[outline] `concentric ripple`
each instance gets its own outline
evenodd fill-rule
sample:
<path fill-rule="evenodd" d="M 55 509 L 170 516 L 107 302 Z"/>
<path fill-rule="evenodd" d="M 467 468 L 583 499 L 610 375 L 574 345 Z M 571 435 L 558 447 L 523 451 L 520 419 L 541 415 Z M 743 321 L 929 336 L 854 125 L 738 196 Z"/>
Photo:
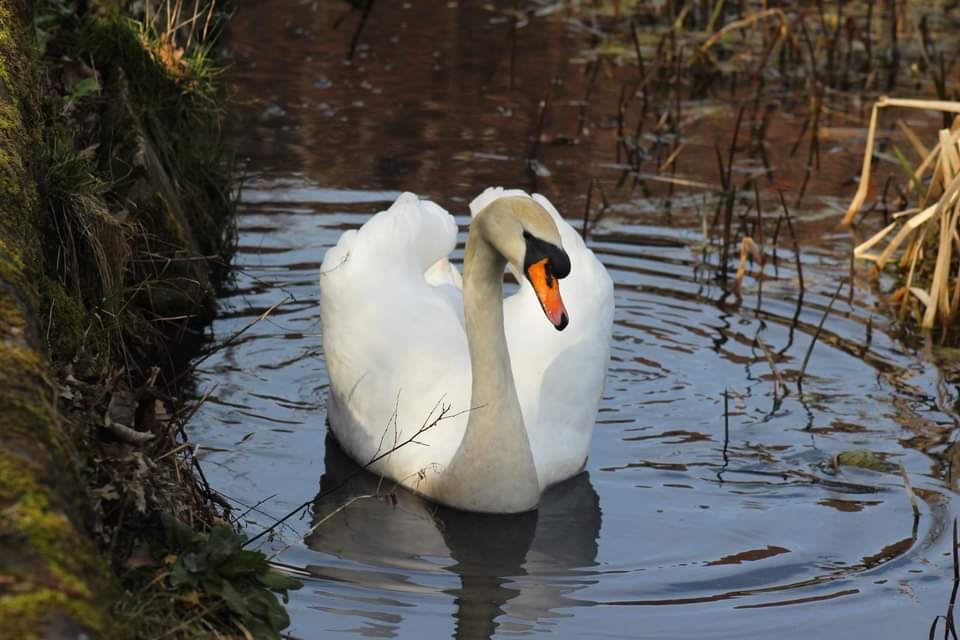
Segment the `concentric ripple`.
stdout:
<path fill-rule="evenodd" d="M 954 423 L 941 407 L 938 372 L 904 349 L 873 310 L 875 301 L 863 288 L 836 285 L 849 276 L 843 238 L 803 246 L 804 289 L 802 298 L 792 252 L 781 247 L 762 280 L 749 273 L 739 298 L 715 282 L 716 251 L 705 253 L 699 225 L 664 226 L 655 219 L 605 217 L 589 241 L 615 279 L 617 307 L 612 360 L 586 473 L 550 490 L 538 513 L 511 517 L 476 516 L 443 509 L 360 473 L 325 436 L 326 383 L 317 302 L 319 260 L 343 230 L 357 227 L 397 193 L 324 189 L 302 176 L 262 175 L 251 181 L 241 205 L 236 283 L 222 299 L 212 344 L 254 324 L 202 363 L 197 393 L 211 392 L 190 425 L 211 484 L 236 503 L 241 523 L 251 535 L 317 494 L 310 517 L 291 520 L 262 546 L 307 581 L 291 598 L 292 632 L 299 638 L 325 637 L 332 632 L 381 637 L 483 637 L 546 632 L 558 637 L 805 638 L 846 629 L 860 637 L 918 637 L 947 603 L 950 586 L 946 525 L 952 512 L 951 495 L 942 488 L 928 442 Z M 900 475 L 835 466 L 836 455 L 858 448 L 883 453 L 905 469 L 919 496 L 920 517 L 915 518 Z M 802 394 L 796 386 L 808 348 L 827 309 L 832 304 L 802 379 Z"/>

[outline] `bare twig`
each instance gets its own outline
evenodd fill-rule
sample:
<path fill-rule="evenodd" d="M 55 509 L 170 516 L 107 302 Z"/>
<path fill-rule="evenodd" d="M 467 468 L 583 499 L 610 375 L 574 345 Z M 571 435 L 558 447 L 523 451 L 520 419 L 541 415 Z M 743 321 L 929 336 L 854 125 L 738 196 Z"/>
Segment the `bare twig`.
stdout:
<path fill-rule="evenodd" d="M 279 307 L 293 300 L 293 297 L 288 295 L 282 300 L 271 306 L 242 328 L 195 360 L 187 367 L 173 378 L 171 384 L 181 380 L 194 372 L 200 364 L 216 353 L 236 343 L 239 338 L 254 326 L 268 317 Z"/>
<path fill-rule="evenodd" d="M 585 241 L 587 238 L 588 226 L 594 183 L 594 178 L 591 178 L 589 183 L 581 230 L 581 236 Z"/>
<path fill-rule="evenodd" d="M 352 38 L 348 52 L 346 56 L 347 62 L 352 60 L 362 32 L 367 22 L 376 0 L 366 0 L 361 15 L 359 22 Z"/>
<path fill-rule="evenodd" d="M 803 394 L 802 385 L 802 381 L 816 342 L 820 335 L 826 319 L 830 312 L 834 303 L 839 295 L 844 283 L 841 281 L 838 285 L 836 290 L 831 299 L 821 318 L 803 359 L 801 369 L 799 373 L 797 382 L 799 392 Z"/>
<path fill-rule="evenodd" d="M 941 618 L 945 619 L 944 640 L 948 640 L 951 634 L 955 640 L 959 639 L 956 631 L 953 612 L 960 583 L 960 560 L 958 556 L 957 519 L 954 517 L 952 533 L 953 584 L 947 612 L 945 616 L 936 616 L 931 625 L 929 633 L 929 640 L 933 640 L 938 623 Z"/>
<path fill-rule="evenodd" d="M 791 235 L 792 242 L 795 255 L 797 272 L 801 296 L 805 290 L 802 266 L 800 250 L 788 208 L 784 199 L 782 191 L 777 190 L 784 213 L 784 217 Z"/>
<path fill-rule="evenodd" d="M 779 398 L 779 391 L 782 389 L 784 395 L 788 394 L 788 388 L 777 367 L 772 353 L 766 344 L 758 334 L 756 338 L 756 342 L 761 348 L 764 353 L 775 379 L 774 386 L 774 396 L 775 400 Z"/>
<path fill-rule="evenodd" d="M 362 473 L 381 460 L 389 456 L 399 449 L 411 443 L 416 442 L 419 437 L 439 424 L 441 421 L 454 418 L 472 410 L 473 408 L 452 414 L 450 414 L 451 405 L 443 405 L 438 416 L 429 422 L 425 421 L 410 437 L 396 444 L 388 450 L 373 456 L 368 462 L 352 471 L 339 483 L 330 489 L 323 491 L 316 496 L 298 506 L 244 543 L 245 547 L 250 545 L 269 534 L 288 520 L 310 506 L 317 500 L 338 491 L 356 476 Z"/>
<path fill-rule="evenodd" d="M 915 493 L 910 482 L 904 466 L 900 463 L 899 467 L 899 471 L 903 481 L 905 489 L 913 511 L 915 517 L 920 518 L 920 511 Z"/>

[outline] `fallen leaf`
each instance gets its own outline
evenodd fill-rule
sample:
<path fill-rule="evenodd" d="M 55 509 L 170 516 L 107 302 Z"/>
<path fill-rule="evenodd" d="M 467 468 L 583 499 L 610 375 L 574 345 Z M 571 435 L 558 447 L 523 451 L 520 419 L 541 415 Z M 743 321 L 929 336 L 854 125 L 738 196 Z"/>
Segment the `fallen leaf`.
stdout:
<path fill-rule="evenodd" d="M 152 433 L 138 431 L 133 428 L 137 403 L 136 397 L 132 392 L 124 390 L 115 390 L 111 396 L 104 418 L 105 427 L 118 438 L 133 444 L 141 444 L 153 438 Z"/>

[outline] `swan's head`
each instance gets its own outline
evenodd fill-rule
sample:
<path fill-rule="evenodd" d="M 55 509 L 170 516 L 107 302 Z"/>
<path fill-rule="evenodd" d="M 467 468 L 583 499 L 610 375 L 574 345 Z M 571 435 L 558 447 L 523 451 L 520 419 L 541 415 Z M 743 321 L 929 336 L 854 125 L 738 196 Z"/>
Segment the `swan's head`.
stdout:
<path fill-rule="evenodd" d="M 557 330 L 561 331 L 568 325 L 569 317 L 560 294 L 559 281 L 570 273 L 570 260 L 562 245 L 560 233 L 551 215 L 539 203 L 528 197 L 510 196 L 497 199 L 478 214 L 474 223 L 479 223 L 484 236 L 504 257 L 517 273 L 522 273 L 532 286 L 547 318 Z"/>

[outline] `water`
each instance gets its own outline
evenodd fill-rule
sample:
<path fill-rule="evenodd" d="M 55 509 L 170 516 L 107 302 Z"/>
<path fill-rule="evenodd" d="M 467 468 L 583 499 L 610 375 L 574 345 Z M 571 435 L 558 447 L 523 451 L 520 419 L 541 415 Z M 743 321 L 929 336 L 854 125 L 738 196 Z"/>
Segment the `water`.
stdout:
<path fill-rule="evenodd" d="M 549 18 L 523 32 L 510 62 L 509 24 L 498 11 L 450 4 L 415 10 L 377 4 L 351 65 L 342 62 L 358 18 L 354 13 L 332 31 L 341 7 L 276 1 L 241 5 L 227 35 L 234 63 L 226 76 L 237 100 L 229 133 L 250 176 L 240 207 L 236 283 L 222 296 L 213 342 L 250 328 L 204 362 L 197 376 L 198 393 L 211 392 L 189 425 L 211 484 L 236 503 L 241 525 L 252 535 L 319 494 L 307 516 L 293 519 L 262 542 L 262 549 L 305 577 L 305 587 L 291 596 L 292 635 L 303 638 L 337 635 L 410 638 L 511 636 L 697 638 L 920 637 L 946 608 L 952 584 L 950 528 L 956 508 L 940 455 L 952 440 L 954 391 L 922 345 L 912 347 L 876 307 L 878 299 L 864 277 L 849 286 L 849 234 L 833 230 L 846 198 L 839 176 L 858 164 L 859 145 L 830 157 L 838 169 L 814 184 L 798 230 L 805 288 L 803 294 L 785 231 L 760 287 L 753 268 L 739 297 L 716 281 L 717 249 L 705 252 L 701 216 L 713 213 L 713 201 L 696 189 L 673 193 L 667 210 L 662 186 L 652 182 L 647 195 L 613 187 L 619 176 L 602 123 L 619 88 L 598 84 L 586 120 L 598 133 L 576 145 L 547 145 L 537 152 L 544 171 L 526 170 L 545 77 L 582 51 L 582 35 Z M 582 216 L 588 173 L 605 180 L 612 206 L 593 228 L 590 244 L 616 281 L 616 317 L 608 378 L 585 473 L 549 490 L 539 512 L 510 517 L 476 516 L 439 508 L 357 470 L 325 435 L 326 382 L 317 302 L 319 265 L 325 249 L 407 188 L 431 196 L 457 214 L 464 240 L 466 200 L 490 183 L 542 189 L 571 218 Z M 857 448 L 882 452 L 905 469 L 917 493 L 920 516 L 915 518 L 900 475 L 833 465 L 835 456 Z M 559 106 L 544 132 L 578 128 L 580 106 L 564 106 L 564 94 L 579 95 L 584 80 L 575 78 L 553 98 Z M 819 335 L 799 393 L 796 383 L 808 348 L 840 280 L 846 280 Z M 686 176 L 710 182 L 691 159 Z M 768 235 L 778 211 L 770 204 Z"/>

